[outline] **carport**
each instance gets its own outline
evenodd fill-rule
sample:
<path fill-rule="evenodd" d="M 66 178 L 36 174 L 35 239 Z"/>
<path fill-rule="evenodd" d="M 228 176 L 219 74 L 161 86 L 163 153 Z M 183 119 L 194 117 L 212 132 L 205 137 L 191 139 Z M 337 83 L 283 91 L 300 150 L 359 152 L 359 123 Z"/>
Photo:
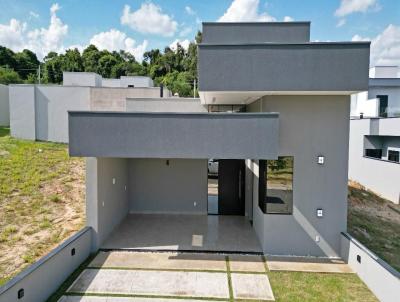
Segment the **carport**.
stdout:
<path fill-rule="evenodd" d="M 94 230 L 94 239 L 93 250 L 108 249 L 207 251 L 258 253 L 263 252 L 251 222 L 252 199 L 247 199 L 248 205 L 246 215 L 208 215 L 207 206 L 208 185 L 207 180 L 207 162 L 210 157 L 231 160 L 258 159 L 276 159 L 278 152 L 278 113 L 243 113 L 239 114 L 219 113 L 163 113 L 69 112 L 70 155 L 87 157 L 86 193 L 87 215 L 87 222 Z M 246 189 L 251 195 L 253 190 L 251 184 L 246 184 Z"/>

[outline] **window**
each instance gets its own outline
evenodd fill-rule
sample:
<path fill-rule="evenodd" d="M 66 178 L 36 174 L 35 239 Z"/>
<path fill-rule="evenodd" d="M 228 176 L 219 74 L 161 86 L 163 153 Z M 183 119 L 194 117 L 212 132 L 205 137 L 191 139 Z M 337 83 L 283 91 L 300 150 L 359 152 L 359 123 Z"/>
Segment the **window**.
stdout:
<path fill-rule="evenodd" d="M 382 149 L 365 149 L 365 156 L 370 157 L 377 158 L 381 159 L 382 155 Z"/>
<path fill-rule="evenodd" d="M 259 182 L 259 206 L 264 213 L 271 214 L 292 214 L 293 210 L 293 174 L 294 158 L 290 156 L 283 156 L 278 158 L 278 160 L 260 160 L 259 167 Z"/>
<path fill-rule="evenodd" d="M 393 150 L 389 150 L 388 153 L 388 160 L 390 161 L 399 162 L 399 154 L 400 152 L 398 151 Z"/>
<path fill-rule="evenodd" d="M 379 99 L 379 117 L 387 117 L 388 101 L 388 95 L 379 95 L 375 96 Z"/>

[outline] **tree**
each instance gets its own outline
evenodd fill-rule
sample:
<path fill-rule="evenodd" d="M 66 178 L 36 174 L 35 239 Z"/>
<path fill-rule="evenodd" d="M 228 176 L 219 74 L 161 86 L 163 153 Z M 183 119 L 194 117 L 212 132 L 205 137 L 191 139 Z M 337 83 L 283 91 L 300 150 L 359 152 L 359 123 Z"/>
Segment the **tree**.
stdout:
<path fill-rule="evenodd" d="M 73 49 L 68 49 L 65 54 L 64 57 L 65 57 L 63 61 L 63 71 L 79 72 L 84 71 L 84 67 L 82 58 L 80 53 L 77 48 Z"/>
<path fill-rule="evenodd" d="M 6 67 L 14 69 L 16 68 L 17 64 L 16 65 L 15 55 L 13 51 L 5 47 L 1 46 L 0 47 L 0 67 Z"/>
<path fill-rule="evenodd" d="M 98 71 L 100 74 L 101 75 L 106 78 L 110 78 L 111 76 L 113 67 L 117 65 L 118 63 L 117 59 L 112 55 L 111 54 L 107 54 L 109 55 L 102 56 L 99 61 L 98 66 Z"/>
<path fill-rule="evenodd" d="M 18 73 L 13 70 L 13 69 L 2 67 L 0 67 L 0 83 L 3 84 L 7 85 L 10 84 L 17 84 L 22 83 L 22 81 Z"/>
<path fill-rule="evenodd" d="M 40 63 L 35 53 L 25 48 L 22 52 L 18 53 L 16 53 L 14 57 L 16 62 L 16 69 L 21 78 L 24 80 L 28 79 L 28 77 L 32 74 L 36 74 L 37 72 L 38 67 Z"/>
<path fill-rule="evenodd" d="M 98 49 L 94 45 L 90 45 L 83 51 L 82 55 L 82 59 L 85 72 L 97 72 L 99 60 L 101 56 L 101 55 Z"/>

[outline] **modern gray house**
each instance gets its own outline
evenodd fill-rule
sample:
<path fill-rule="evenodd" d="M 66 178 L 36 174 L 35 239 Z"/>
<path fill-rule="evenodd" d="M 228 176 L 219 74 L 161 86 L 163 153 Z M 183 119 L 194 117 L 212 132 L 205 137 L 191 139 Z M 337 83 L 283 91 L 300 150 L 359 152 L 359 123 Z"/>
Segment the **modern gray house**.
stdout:
<path fill-rule="evenodd" d="M 400 68 L 396 66 L 377 66 L 370 69 L 369 78 L 369 87 L 367 91 L 352 95 L 351 106 L 350 137 L 349 166 L 349 178 L 357 182 L 387 199 L 397 204 L 400 202 L 400 188 L 399 184 L 400 174 L 400 81 Z"/>
<path fill-rule="evenodd" d="M 87 225 L 93 228 L 92 249 L 185 250 L 220 251 L 327 257 L 341 257 L 341 233 L 347 230 L 347 192 L 350 95 L 368 89 L 368 76 L 370 44 L 366 42 L 310 42 L 310 22 L 277 23 L 203 23 L 203 41 L 198 46 L 199 99 L 127 99 L 126 109 L 118 112 L 69 111 L 69 146 L 70 156 L 86 157 L 87 177 Z M 218 176 L 208 176 L 208 165 L 218 162 Z"/>

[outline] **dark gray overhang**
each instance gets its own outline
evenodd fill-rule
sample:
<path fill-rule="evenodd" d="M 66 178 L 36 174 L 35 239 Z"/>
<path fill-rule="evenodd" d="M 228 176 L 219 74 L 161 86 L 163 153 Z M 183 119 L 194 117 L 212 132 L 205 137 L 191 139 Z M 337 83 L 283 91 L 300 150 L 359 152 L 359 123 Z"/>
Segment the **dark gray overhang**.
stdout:
<path fill-rule="evenodd" d="M 69 112 L 69 151 L 71 156 L 100 157 L 145 158 L 204 158 L 239 159 L 276 159 L 278 155 L 279 133 L 279 113 L 242 113 L 238 114 L 226 113 L 150 113 L 128 112 Z"/>
<path fill-rule="evenodd" d="M 310 22 L 295 22 L 203 22 L 202 43 L 209 44 L 222 44 L 259 43 L 267 42 L 288 43 L 304 43 L 310 41 Z"/>
<path fill-rule="evenodd" d="M 199 44 L 198 64 L 199 82 L 199 91 L 293 91 L 350 92 L 363 91 L 368 89 L 370 42 L 320 42 L 318 43 L 296 43 L 292 44 L 268 43 L 228 45 L 229 44 Z"/>

